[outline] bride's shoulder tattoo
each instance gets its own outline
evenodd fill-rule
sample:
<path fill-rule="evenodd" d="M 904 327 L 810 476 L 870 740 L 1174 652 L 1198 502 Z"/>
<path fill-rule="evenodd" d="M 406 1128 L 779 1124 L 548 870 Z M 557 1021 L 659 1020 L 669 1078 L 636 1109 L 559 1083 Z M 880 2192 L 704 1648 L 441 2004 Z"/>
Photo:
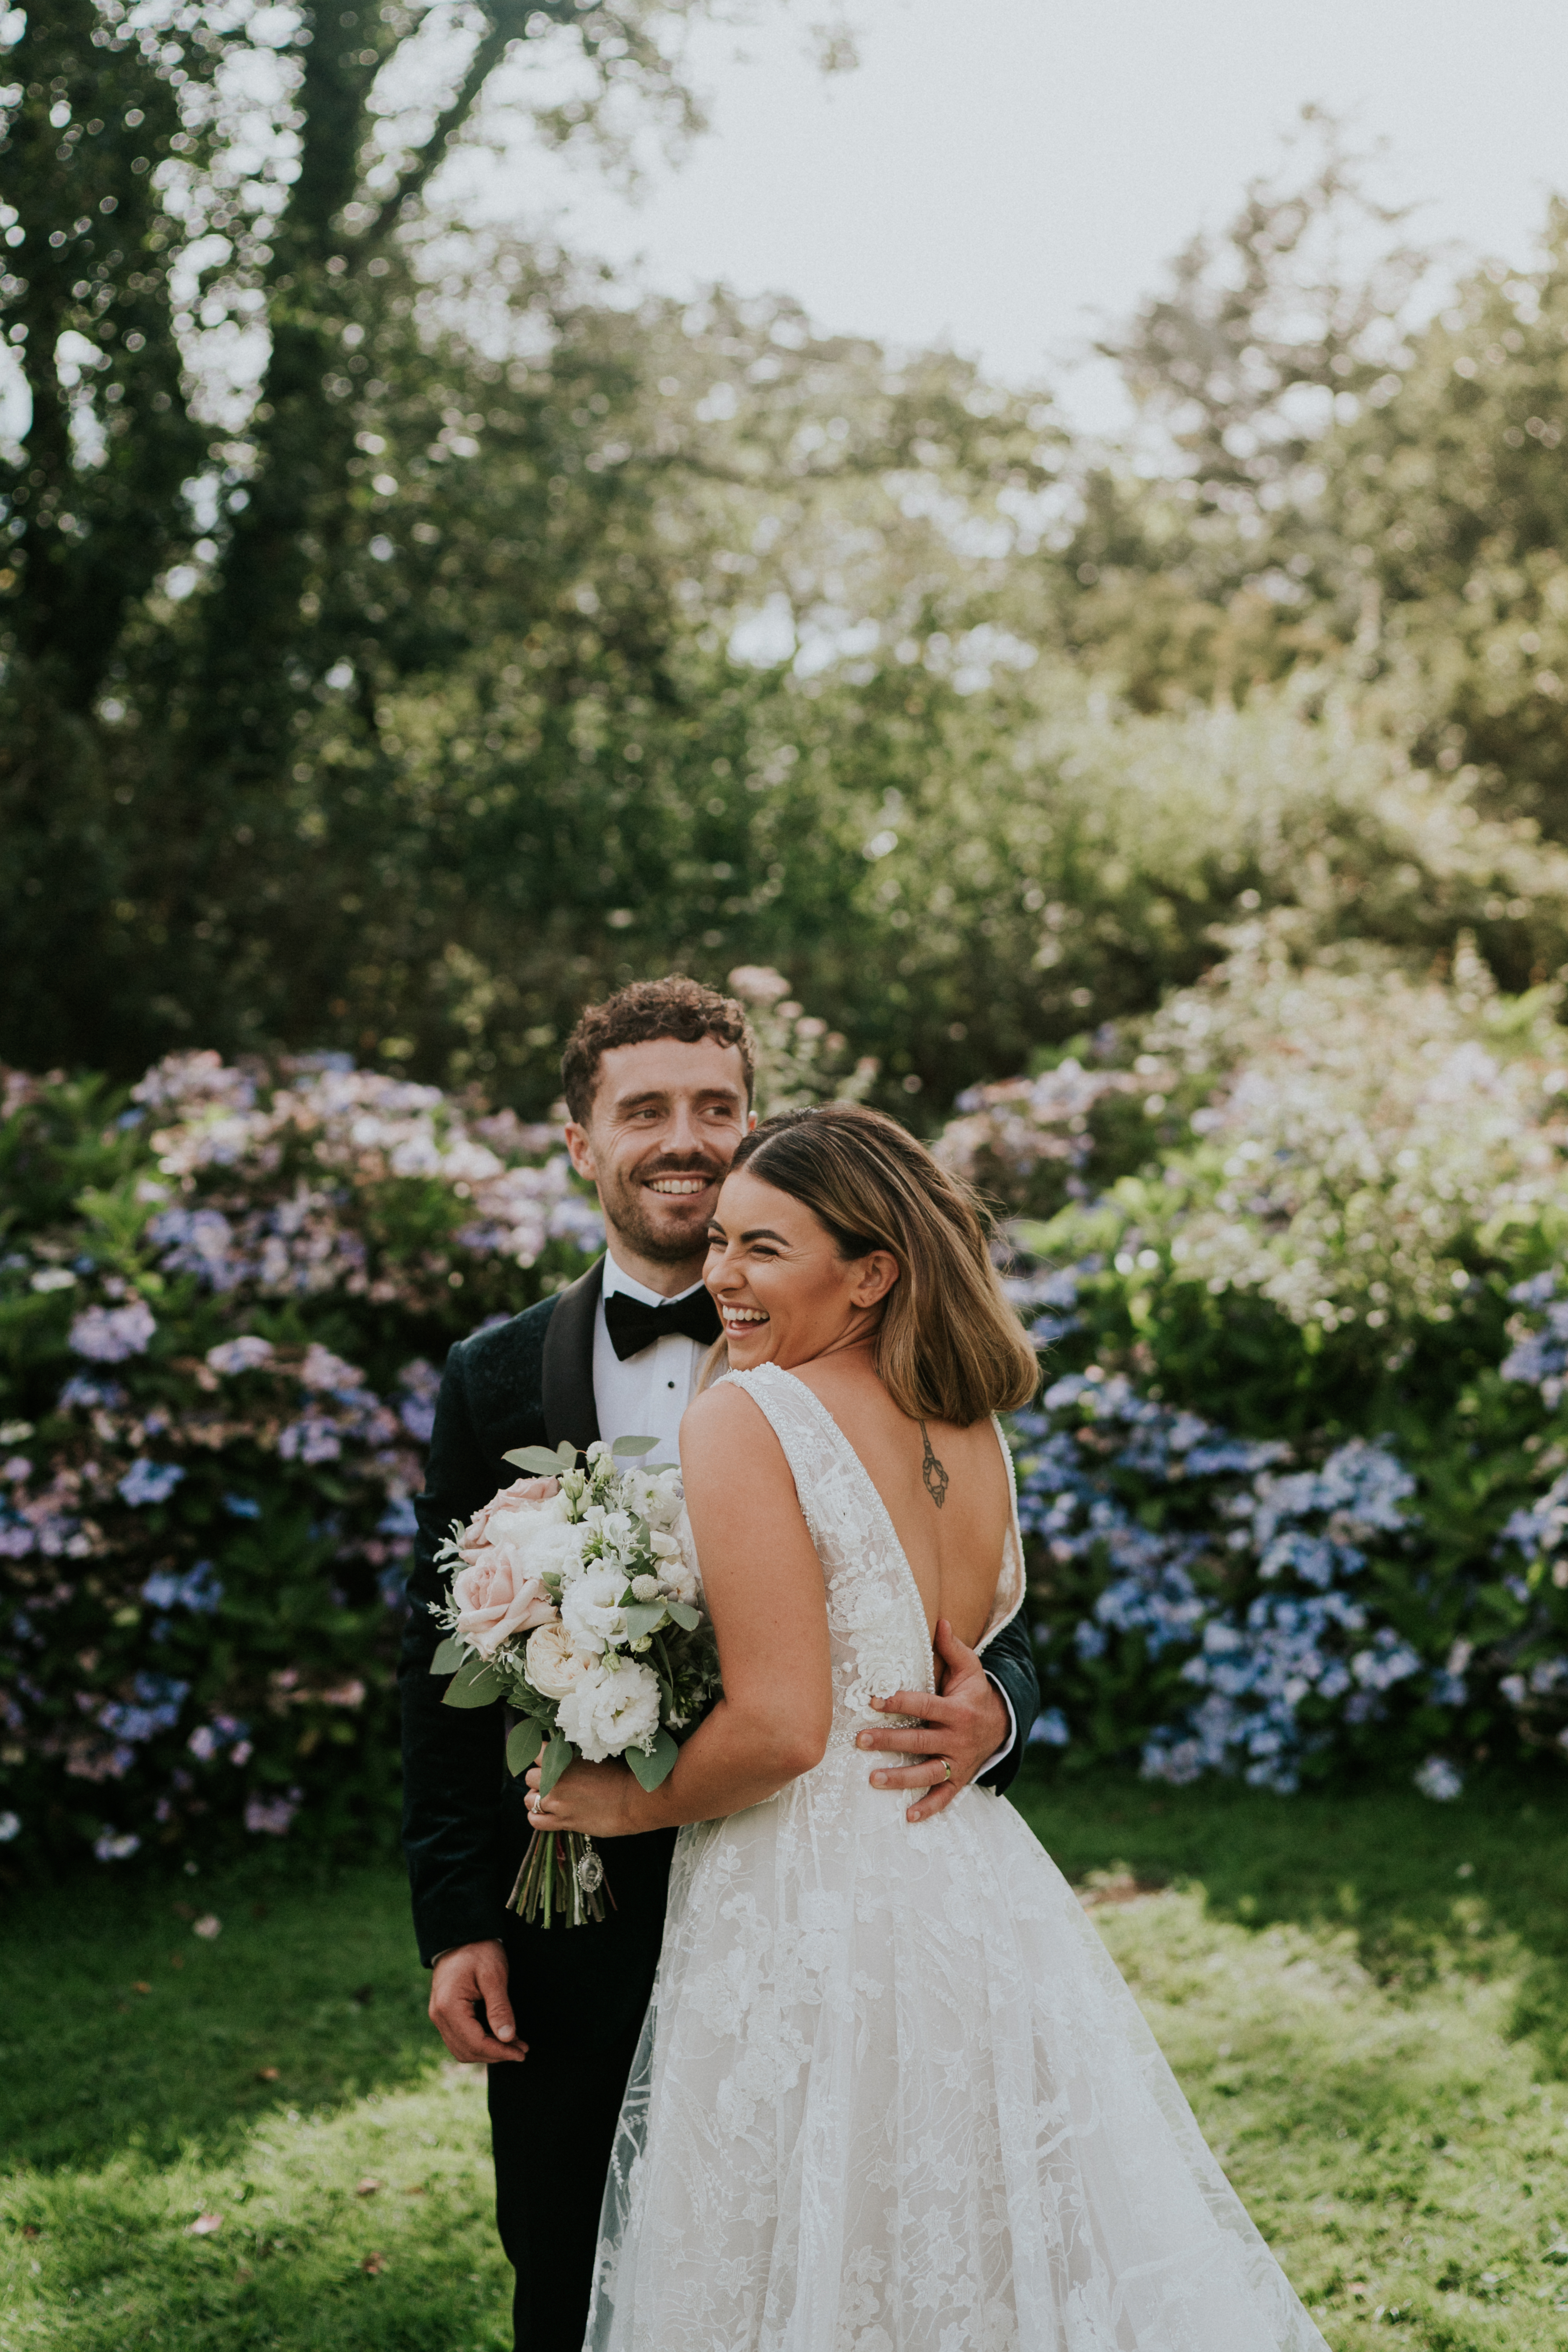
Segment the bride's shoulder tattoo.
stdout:
<path fill-rule="evenodd" d="M 943 1505 L 950 1482 L 949 1475 L 932 1448 L 926 1423 L 922 1419 L 920 1423 L 923 1440 L 922 1480 L 935 1506 L 940 1509 Z"/>

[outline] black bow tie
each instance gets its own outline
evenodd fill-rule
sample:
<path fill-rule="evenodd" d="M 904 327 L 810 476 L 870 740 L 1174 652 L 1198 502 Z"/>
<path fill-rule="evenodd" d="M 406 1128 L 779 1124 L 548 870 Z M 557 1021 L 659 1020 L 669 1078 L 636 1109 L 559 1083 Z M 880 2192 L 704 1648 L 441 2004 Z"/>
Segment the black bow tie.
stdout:
<path fill-rule="evenodd" d="M 626 1360 L 664 1337 L 675 1332 L 706 1346 L 720 1337 L 721 1327 L 719 1312 L 708 1290 L 700 1287 L 681 1297 L 654 1307 L 618 1290 L 604 1299 L 607 1330 L 617 1359 Z"/>

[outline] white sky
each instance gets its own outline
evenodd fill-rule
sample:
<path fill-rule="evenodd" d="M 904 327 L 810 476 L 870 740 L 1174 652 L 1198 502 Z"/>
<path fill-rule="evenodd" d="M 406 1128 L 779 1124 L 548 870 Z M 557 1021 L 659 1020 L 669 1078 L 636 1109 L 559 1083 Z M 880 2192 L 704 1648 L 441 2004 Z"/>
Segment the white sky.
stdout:
<path fill-rule="evenodd" d="M 1568 190 L 1568 5 L 1559 0 L 846 0 L 863 60 L 858 72 L 825 80 L 809 57 L 808 26 L 833 14 L 833 0 L 764 1 L 748 31 L 705 27 L 693 37 L 694 78 L 709 98 L 713 129 L 675 169 L 656 160 L 639 203 L 617 195 L 591 163 L 569 166 L 518 148 L 485 190 L 484 209 L 555 225 L 569 248 L 599 253 L 657 289 L 681 293 L 720 278 L 742 292 L 789 291 L 827 329 L 865 331 L 897 344 L 949 340 L 1010 381 L 1055 377 L 1101 315 L 1120 316 L 1157 281 L 1162 263 L 1196 227 L 1224 223 L 1249 174 L 1277 167 L 1279 137 L 1310 100 L 1352 118 L 1359 142 L 1390 141 L 1384 193 L 1424 201 L 1414 234 L 1526 260 L 1552 188 Z M 1111 423 L 1119 409 L 1106 370 L 1089 369 L 1068 389 L 1068 408 L 1089 425 Z"/>

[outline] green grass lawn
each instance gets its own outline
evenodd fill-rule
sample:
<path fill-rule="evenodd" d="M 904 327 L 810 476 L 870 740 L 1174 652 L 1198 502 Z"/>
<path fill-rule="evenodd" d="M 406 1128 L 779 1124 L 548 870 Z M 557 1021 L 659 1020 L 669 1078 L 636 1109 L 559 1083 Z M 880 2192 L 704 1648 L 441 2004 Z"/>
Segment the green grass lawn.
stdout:
<path fill-rule="evenodd" d="M 82 2352 L 316 2351 L 448 2352 L 508 2346 L 509 2280 L 491 2231 L 482 2081 L 447 2062 L 423 2017 L 426 1980 L 413 1958 L 402 1880 L 392 1871 L 348 1873 L 319 1886 L 258 1866 L 141 1890 L 106 1877 L 6 1904 L 0 1971 L 0 2352 L 67 2345 Z M 1026 1785 L 1021 1805 L 1092 1908 L 1226 2165 L 1338 2352 L 1396 2344 L 1439 2352 L 1563 2352 L 1568 2332 L 1568 1849 L 1551 1792 L 1495 1791 L 1442 1809 L 1407 1793 L 1283 1800 L 1237 1789 L 1155 1792 L 1132 1780 Z"/>

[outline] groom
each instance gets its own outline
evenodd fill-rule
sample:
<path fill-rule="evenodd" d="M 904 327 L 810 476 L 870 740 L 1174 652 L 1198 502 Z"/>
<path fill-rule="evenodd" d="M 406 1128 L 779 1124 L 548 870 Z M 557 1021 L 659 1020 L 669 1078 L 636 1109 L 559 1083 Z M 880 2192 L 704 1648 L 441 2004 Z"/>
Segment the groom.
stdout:
<path fill-rule="evenodd" d="M 615 1904 L 604 1922 L 572 1930 L 529 1927 L 503 1907 L 531 1834 L 523 1788 L 504 1770 L 502 1709 L 448 1709 L 429 1666 L 440 1633 L 426 1606 L 445 1589 L 433 1559 L 453 1520 L 465 1521 L 517 1474 L 502 1458 L 510 1449 L 637 1433 L 659 1440 L 659 1458 L 674 1459 L 678 1428 L 720 1320 L 700 1279 L 719 1186 L 752 1114 L 753 1043 L 742 1005 L 683 978 L 634 984 L 584 1013 L 565 1048 L 566 1140 L 574 1168 L 596 1186 L 608 1233 L 607 1253 L 569 1288 L 452 1348 L 440 1392 L 423 1495 L 402 1666 L 405 1836 L 420 1957 L 434 1969 L 429 2014 L 454 2057 L 488 2063 L 499 2231 L 516 2273 L 516 2352 L 579 2352 L 589 2301 L 601 2200 L 622 2095 L 658 1964 L 674 1832 L 618 1839 L 605 1855 Z M 888 1706 L 929 1726 L 863 1735 L 863 1743 L 918 1759 L 878 1773 L 881 1784 L 910 1788 L 920 1815 L 939 1810 L 971 1780 L 998 1789 L 1012 1780 L 1039 1696 L 1028 1637 L 1017 1620 L 994 1641 L 984 1664 L 943 1632 L 944 1696 L 900 1693 Z"/>

